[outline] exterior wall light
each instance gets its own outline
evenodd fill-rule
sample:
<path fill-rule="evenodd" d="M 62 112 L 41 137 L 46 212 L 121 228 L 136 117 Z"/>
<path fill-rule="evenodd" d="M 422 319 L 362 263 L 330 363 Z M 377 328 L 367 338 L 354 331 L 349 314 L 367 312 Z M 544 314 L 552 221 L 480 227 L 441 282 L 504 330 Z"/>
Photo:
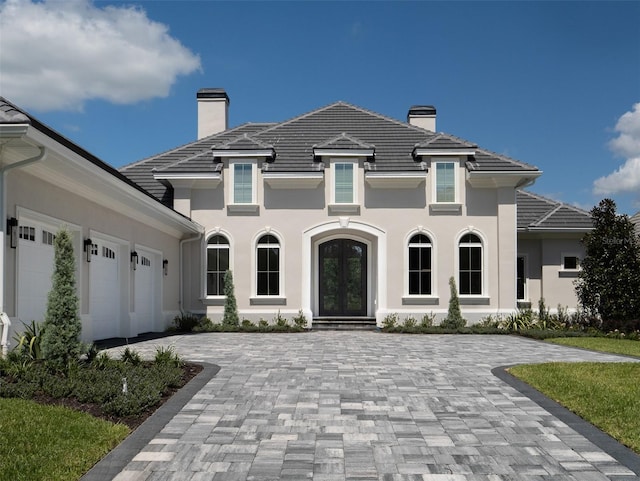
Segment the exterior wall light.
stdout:
<path fill-rule="evenodd" d="M 168 263 L 169 263 L 167 259 L 165 259 L 162 261 L 163 271 L 164 276 L 167 276 L 168 274 Z"/>
<path fill-rule="evenodd" d="M 131 254 L 131 262 L 133 270 L 135 271 L 137 267 L 138 259 L 138 254 L 136 251 L 132 251 Z"/>
<path fill-rule="evenodd" d="M 88 238 L 83 241 L 84 250 L 86 255 L 86 262 L 91 263 L 92 249 L 93 244 L 92 239 Z"/>
<path fill-rule="evenodd" d="M 12 217 L 7 220 L 7 231 L 10 238 L 10 248 L 17 248 L 18 238 L 18 221 L 16 217 Z"/>

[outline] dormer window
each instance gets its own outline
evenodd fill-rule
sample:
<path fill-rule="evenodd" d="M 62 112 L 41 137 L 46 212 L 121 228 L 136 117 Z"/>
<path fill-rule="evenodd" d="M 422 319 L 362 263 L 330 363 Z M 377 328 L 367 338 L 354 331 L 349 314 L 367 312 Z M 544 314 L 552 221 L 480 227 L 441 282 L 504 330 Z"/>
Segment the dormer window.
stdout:
<path fill-rule="evenodd" d="M 256 211 L 258 209 L 257 200 L 257 163 L 255 159 L 238 158 L 229 161 L 229 179 L 228 195 L 229 203 L 228 207 L 231 212 L 235 211 L 242 212 Z"/>
<path fill-rule="evenodd" d="M 254 203 L 254 188 L 253 173 L 255 164 L 251 163 L 234 162 L 232 165 L 232 170 L 233 198 L 232 203 L 237 204 L 249 204 Z"/>
<path fill-rule="evenodd" d="M 355 197 L 354 166 L 354 162 L 338 162 L 333 165 L 334 169 L 334 203 L 339 204 L 353 204 Z"/>
<path fill-rule="evenodd" d="M 456 202 L 456 166 L 454 162 L 436 162 L 435 167 L 435 186 L 436 202 L 441 203 L 452 203 Z"/>

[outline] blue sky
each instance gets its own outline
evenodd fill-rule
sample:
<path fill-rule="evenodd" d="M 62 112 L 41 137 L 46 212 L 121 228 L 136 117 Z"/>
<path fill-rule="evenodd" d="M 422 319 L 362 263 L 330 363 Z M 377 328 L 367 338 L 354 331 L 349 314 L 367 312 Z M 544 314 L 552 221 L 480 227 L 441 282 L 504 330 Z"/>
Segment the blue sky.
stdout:
<path fill-rule="evenodd" d="M 81 0 L 46 2 L 7 0 L 0 4 L 0 94 L 116 168 L 196 139 L 196 90 L 205 87 L 224 87 L 230 98 L 230 126 L 252 121 L 282 121 L 341 99 L 403 121 L 411 104 L 432 104 L 438 109 L 437 129 L 474 142 L 483 147 L 538 166 L 545 173 L 529 190 L 588 209 L 604 197 L 614 198 L 620 212 L 632 214 L 640 208 L 640 2 L 251 2 L 171 1 L 119 2 Z"/>

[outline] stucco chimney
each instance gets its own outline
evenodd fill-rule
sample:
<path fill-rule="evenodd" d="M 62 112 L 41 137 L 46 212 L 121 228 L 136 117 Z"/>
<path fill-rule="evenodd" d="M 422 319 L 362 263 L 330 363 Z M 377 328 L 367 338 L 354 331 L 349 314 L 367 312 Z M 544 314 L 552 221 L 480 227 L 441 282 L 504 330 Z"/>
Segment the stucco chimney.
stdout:
<path fill-rule="evenodd" d="M 223 88 L 204 88 L 197 91 L 198 115 L 198 139 L 200 139 L 226 130 L 228 126 L 228 113 L 229 97 Z"/>
<path fill-rule="evenodd" d="M 409 110 L 407 117 L 408 123 L 415 126 L 434 132 L 436 132 L 436 107 L 428 105 L 426 106 L 412 106 Z"/>

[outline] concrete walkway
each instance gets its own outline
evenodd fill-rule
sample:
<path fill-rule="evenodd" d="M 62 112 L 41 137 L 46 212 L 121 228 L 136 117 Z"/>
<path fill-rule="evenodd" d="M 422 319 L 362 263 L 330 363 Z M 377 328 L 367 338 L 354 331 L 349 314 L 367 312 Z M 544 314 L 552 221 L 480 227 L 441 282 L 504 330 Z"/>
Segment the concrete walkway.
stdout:
<path fill-rule="evenodd" d="M 281 480 L 484 481 L 522 480 L 529 481 L 638 481 L 640 477 L 565 423 L 490 372 L 496 367 L 513 364 L 550 361 L 629 361 L 621 357 L 556 346 L 510 336 L 393 335 L 370 332 L 315 332 L 299 334 L 254 334 L 218 333 L 171 337 L 135 344 L 136 351 L 151 357 L 158 346 L 172 345 L 186 360 L 211 362 L 221 367 L 217 375 L 199 389 L 180 411 L 161 427 L 113 479 L 117 481 L 253 481 Z"/>

